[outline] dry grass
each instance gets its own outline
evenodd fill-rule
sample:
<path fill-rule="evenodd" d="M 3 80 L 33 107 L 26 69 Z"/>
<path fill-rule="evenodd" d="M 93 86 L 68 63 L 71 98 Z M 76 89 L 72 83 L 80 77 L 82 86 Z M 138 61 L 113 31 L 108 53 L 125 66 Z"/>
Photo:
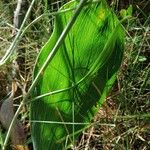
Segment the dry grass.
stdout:
<path fill-rule="evenodd" d="M 139 4 L 144 8 L 135 8 L 134 18 L 125 24 L 127 31 L 126 46 L 124 60 L 118 76 L 118 79 L 114 88 L 104 105 L 99 111 L 93 121 L 95 125 L 85 131 L 78 141 L 77 148 L 79 150 L 112 150 L 110 149 L 123 150 L 127 149 L 136 150 L 146 150 L 150 149 L 150 86 L 150 47 L 150 16 L 146 13 L 148 4 L 144 1 Z M 23 61 L 22 68 L 18 70 L 18 81 L 22 86 L 26 86 L 26 91 L 31 82 L 32 71 L 37 54 L 48 38 L 52 30 L 50 26 L 49 18 L 45 17 L 28 30 L 16 49 L 25 49 L 24 54 L 19 58 L 24 58 Z M 12 27 L 12 17 L 13 7 L 15 6 L 15 2 L 13 0 L 9 3 L 0 2 L 0 59 L 13 40 Z M 9 93 L 10 89 L 9 89 L 12 78 L 12 66 L 11 62 L 9 62 L 0 69 L 0 102 Z M 30 146 L 31 144 L 28 119 L 28 106 L 20 113 L 20 119 L 23 123 L 29 138 L 27 140 Z M 39 0 L 34 8 L 33 12 L 28 22 L 30 22 L 42 13 L 44 9 Z M 5 134 L 5 130 L 1 127 L 0 144 L 2 144 Z M 14 105 L 17 106 L 21 99 L 17 97 Z M 22 96 L 21 88 L 16 95 L 16 97 Z M 16 58 L 16 54 L 11 57 L 11 59 Z"/>

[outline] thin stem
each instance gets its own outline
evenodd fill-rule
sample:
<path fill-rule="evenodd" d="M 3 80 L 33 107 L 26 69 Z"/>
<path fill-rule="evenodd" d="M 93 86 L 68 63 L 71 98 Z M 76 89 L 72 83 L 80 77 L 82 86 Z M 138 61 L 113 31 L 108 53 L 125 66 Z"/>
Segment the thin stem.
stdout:
<path fill-rule="evenodd" d="M 29 28 L 34 24 L 44 17 L 45 16 L 56 16 L 56 15 L 65 13 L 70 11 L 75 10 L 76 7 L 68 9 L 67 9 L 55 12 L 47 13 L 45 13 L 39 16 L 35 19 L 29 24 L 24 28 L 20 36 L 21 37 L 24 35 L 28 28 Z"/>
<path fill-rule="evenodd" d="M 147 114 L 142 114 L 138 115 L 140 114 L 135 115 L 131 115 L 121 116 L 117 116 L 114 118 L 118 120 L 121 119 L 133 119 L 137 118 L 141 119 L 144 118 L 144 119 L 146 118 L 150 118 L 150 113 L 145 113 Z"/>
<path fill-rule="evenodd" d="M 35 1 L 36 0 L 32 0 L 32 1 L 28 10 L 22 23 L 20 28 L 17 33 L 17 35 L 16 35 L 14 40 L 7 51 L 3 57 L 0 61 L 0 66 L 1 66 L 6 63 L 6 62 L 10 57 L 13 52 L 14 52 L 17 45 L 20 40 L 20 36 L 23 28 L 28 17 L 30 13 L 32 8 Z"/>
<path fill-rule="evenodd" d="M 4 144 L 2 148 L 2 150 L 5 150 L 6 148 L 7 143 L 9 138 L 12 127 L 13 126 L 15 121 L 17 118 L 22 107 L 29 97 L 32 92 L 38 81 L 41 76 L 42 72 L 44 72 L 51 60 L 53 59 L 59 48 L 62 43 L 70 30 L 75 22 L 77 18 L 80 13 L 80 12 L 85 4 L 87 0 L 81 0 L 73 16 L 70 21 L 67 25 L 65 29 L 63 31 L 55 45 L 51 52 L 48 56 L 45 62 L 40 70 L 37 75 L 29 89 L 28 92 L 23 99 L 18 108 L 14 116 L 10 125 L 5 139 Z M 33 4 L 35 0 L 33 0 L 32 3 Z M 22 24 L 21 28 L 23 26 Z M 6 60 L 8 58 L 7 56 Z M 18 42 L 18 37 L 17 40 Z M 3 61 L 5 61 L 4 59 Z M 31 8 L 31 5 L 30 6 Z"/>
<path fill-rule="evenodd" d="M 73 122 L 72 126 L 73 140 L 73 148 L 74 148 L 75 134 L 75 106 L 74 101 L 73 99 L 72 106 L 72 122 Z"/>
<path fill-rule="evenodd" d="M 6 52 L 4 56 L 0 61 L 0 66 L 4 64 L 9 58 L 14 51 L 16 47 L 16 46 L 20 39 L 20 35 L 27 19 L 29 15 L 34 4 L 35 0 L 32 0 L 32 1 L 28 9 L 24 19 L 18 32 L 17 33 L 13 42 L 10 46 L 7 52 Z M 10 133 L 14 124 L 15 120 L 16 120 L 19 113 L 23 105 L 23 103 L 21 103 L 16 112 L 14 116 L 8 129 L 8 131 L 6 135 L 6 137 L 3 145 L 2 150 L 5 150 L 6 148 L 6 146 L 8 142 L 10 135 Z"/>
<path fill-rule="evenodd" d="M 33 90 L 38 81 L 41 76 L 41 75 L 45 70 L 52 59 L 53 59 L 59 48 L 62 43 L 70 30 L 75 22 L 75 21 L 79 14 L 86 1 L 87 0 L 82 0 L 79 4 L 73 16 L 70 21 L 67 25 L 66 27 L 63 31 L 55 45 L 51 52 L 48 56 L 46 60 L 38 73 L 33 82 L 30 88 L 29 87 L 29 92 L 27 93 L 30 93 L 26 95 L 26 99 L 27 99 L 29 95 Z"/>

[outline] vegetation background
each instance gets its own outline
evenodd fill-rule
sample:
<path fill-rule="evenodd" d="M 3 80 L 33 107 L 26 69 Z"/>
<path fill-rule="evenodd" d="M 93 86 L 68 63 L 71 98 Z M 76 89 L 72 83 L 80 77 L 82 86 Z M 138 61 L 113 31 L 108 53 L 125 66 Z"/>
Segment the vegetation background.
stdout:
<path fill-rule="evenodd" d="M 150 12 L 150 0 L 109 0 L 108 3 L 114 10 L 118 16 L 120 18 L 127 14 L 126 10 L 131 4 L 133 8 L 132 18 L 131 16 L 124 24 L 126 31 L 126 44 L 123 62 L 115 85 L 112 91 L 108 97 L 105 103 L 101 108 L 93 120 L 97 124 L 91 127 L 82 134 L 78 142 L 77 149 L 83 149 L 88 146 L 87 150 L 102 150 L 100 149 L 108 150 L 112 149 L 123 150 L 127 149 L 136 150 L 146 150 L 150 149 L 150 74 Z M 35 23 L 27 30 L 22 38 L 20 38 L 15 52 L 7 63 L 0 67 L 0 106 L 3 102 L 6 99 L 11 90 L 11 84 L 14 78 L 18 81 L 18 90 L 15 92 L 14 105 L 15 110 L 21 101 L 24 93 L 28 88 L 31 83 L 33 66 L 34 66 L 35 60 L 41 48 L 49 38 L 53 29 L 53 17 L 45 15 Z M 0 0 L 0 57 L 1 59 L 13 41 L 17 31 L 14 27 L 19 28 L 26 12 L 31 2 L 27 0 L 23 0 L 22 10 L 18 24 L 14 19 L 14 12 L 16 9 L 18 1 L 16 0 Z M 64 3 L 68 0 L 61 0 L 48 2 L 45 0 L 36 1 L 26 22 L 25 26 L 26 26 L 43 13 L 48 13 L 56 11 Z M 32 145 L 30 137 L 30 128 L 28 114 L 28 104 L 22 110 L 20 114 L 19 119 L 22 123 L 27 136 L 26 142 L 28 143 L 30 149 L 32 149 Z M 7 131 L 1 125 L 0 132 L 0 145 L 2 146 Z M 7 149 L 10 149 L 9 145 Z"/>

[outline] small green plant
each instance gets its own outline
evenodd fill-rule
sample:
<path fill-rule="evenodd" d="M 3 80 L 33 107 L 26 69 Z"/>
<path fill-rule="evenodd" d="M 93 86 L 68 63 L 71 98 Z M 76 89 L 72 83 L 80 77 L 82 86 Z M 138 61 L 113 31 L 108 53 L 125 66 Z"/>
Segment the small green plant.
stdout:
<path fill-rule="evenodd" d="M 131 17 L 133 13 L 133 8 L 131 4 L 127 9 L 121 9 L 120 14 L 121 17 L 123 18 L 127 17 Z"/>
<path fill-rule="evenodd" d="M 115 15 L 107 5 L 105 1 L 103 0 L 97 3 L 87 2 L 83 0 L 78 4 L 76 1 L 72 1 L 64 5 L 61 10 L 77 7 L 79 11 L 73 17 L 73 10 L 56 16 L 53 34 L 42 49 L 38 57 L 34 70 L 33 83 L 37 79 L 33 95 L 33 99 L 31 102 L 31 129 L 34 148 L 37 150 L 52 149 L 66 149 L 72 145 L 74 146 L 75 139 L 92 119 L 94 114 L 98 111 L 99 107 L 102 105 L 116 78 L 116 74 L 120 66 L 124 49 L 124 31 L 120 23 Z M 74 20 L 74 22 L 68 25 L 69 19 Z M 65 28 L 67 26 L 71 29 Z"/>

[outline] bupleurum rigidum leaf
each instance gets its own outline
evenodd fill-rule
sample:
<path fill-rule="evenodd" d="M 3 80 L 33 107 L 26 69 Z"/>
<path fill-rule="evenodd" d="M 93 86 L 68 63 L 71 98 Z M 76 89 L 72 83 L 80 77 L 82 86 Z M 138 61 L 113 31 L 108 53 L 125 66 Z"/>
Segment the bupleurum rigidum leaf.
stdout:
<path fill-rule="evenodd" d="M 42 73 L 35 90 L 34 96 L 38 96 L 46 93 L 71 87 L 67 90 L 56 94 L 41 98 L 41 99 L 31 102 L 31 121 L 33 120 L 36 122 L 31 122 L 32 137 L 35 150 L 60 150 L 65 149 L 66 146 L 74 142 L 73 139 L 77 137 L 82 129 L 84 129 L 85 125 L 69 124 L 70 123 L 89 123 L 96 112 L 104 101 L 115 80 L 116 73 L 120 66 L 122 58 L 124 46 L 124 32 L 120 23 L 115 15 L 107 5 L 104 0 L 100 2 L 86 5 L 82 10 L 73 26 L 56 54 L 49 64 L 45 71 Z M 34 72 L 34 79 L 54 46 L 63 30 L 73 14 L 73 10 L 65 13 L 60 14 L 55 17 L 55 24 L 53 33 L 48 41 L 42 49 L 38 57 Z M 63 6 L 61 10 L 72 8 L 77 5 L 78 2 L 72 1 Z M 48 123 L 42 123 L 37 121 L 51 121 Z M 63 123 L 56 123 L 61 122 Z"/>

